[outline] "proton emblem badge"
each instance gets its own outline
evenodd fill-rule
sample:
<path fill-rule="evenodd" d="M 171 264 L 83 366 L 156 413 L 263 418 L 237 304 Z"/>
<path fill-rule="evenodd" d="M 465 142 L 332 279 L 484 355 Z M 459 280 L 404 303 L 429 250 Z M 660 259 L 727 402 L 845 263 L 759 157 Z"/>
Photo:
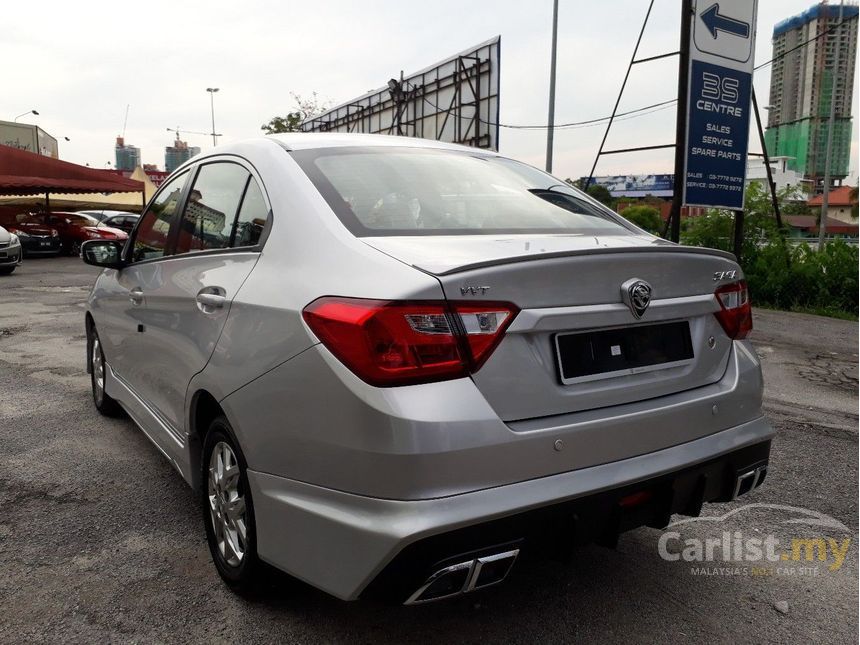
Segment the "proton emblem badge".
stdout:
<path fill-rule="evenodd" d="M 621 284 L 621 292 L 622 300 L 629 308 L 634 317 L 638 320 L 642 318 L 650 303 L 652 295 L 652 286 L 643 280 L 636 278 L 632 278 Z"/>

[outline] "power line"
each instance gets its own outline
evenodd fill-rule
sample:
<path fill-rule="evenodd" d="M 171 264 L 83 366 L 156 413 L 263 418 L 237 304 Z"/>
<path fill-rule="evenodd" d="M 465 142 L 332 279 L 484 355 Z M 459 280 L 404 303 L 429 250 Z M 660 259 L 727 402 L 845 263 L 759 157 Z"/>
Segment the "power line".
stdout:
<path fill-rule="evenodd" d="M 615 120 L 626 120 L 653 113 L 669 107 L 677 102 L 677 98 L 656 103 L 616 114 Z M 827 35 L 832 33 L 844 23 L 857 18 L 853 17 L 839 22 L 820 34 L 755 67 L 754 71 L 761 69 L 783 58 L 789 54 Z M 592 119 L 555 125 L 553 129 L 576 129 L 586 127 L 593 127 L 609 120 L 610 115 Z M 534 130 L 546 130 L 549 126 L 545 124 L 538 124 L 532 125 L 499 123 L 483 119 L 476 115 L 477 120 L 487 125 L 511 129 Z M 439 112 L 445 112 L 449 111 L 438 106 L 422 95 L 421 99 Z M 420 89 L 407 80 L 405 82 L 415 89 Z"/>
<path fill-rule="evenodd" d="M 616 113 L 616 120 L 620 120 L 619 117 L 627 116 L 629 118 L 635 118 L 629 115 L 644 116 L 643 112 L 650 113 L 645 111 L 657 111 L 670 106 L 675 103 L 678 99 L 670 99 L 668 100 L 620 113 Z M 598 125 L 610 119 L 610 116 L 597 118 L 583 121 L 560 124 L 555 126 L 556 129 L 587 127 Z M 546 129 L 547 125 L 521 125 L 501 124 L 500 122 L 499 126 L 508 128 L 519 129 Z"/>
<path fill-rule="evenodd" d="M 777 56 L 759 65 L 754 67 L 754 72 L 773 63 L 781 59 L 796 50 L 806 46 L 815 41 L 827 35 L 834 33 L 844 23 L 856 19 L 856 16 L 851 18 L 841 20 L 828 29 L 824 31 L 820 34 L 802 43 L 801 43 Z"/>
<path fill-rule="evenodd" d="M 678 99 L 670 99 L 617 114 L 616 115 L 616 121 L 620 117 L 632 115 L 642 113 L 650 110 L 656 112 L 675 103 Z M 585 127 L 596 125 L 609 120 L 610 116 L 596 118 L 582 121 L 559 124 L 554 126 L 555 129 L 559 129 Z M 480 122 L 489 125 L 513 129 L 547 129 L 548 125 L 526 125 L 498 123 L 477 117 Z M 424 96 L 421 96 L 422 100 L 439 112 L 445 112 L 449 111 L 437 105 Z M 420 88 L 407 80 L 405 82 L 416 90 Z"/>

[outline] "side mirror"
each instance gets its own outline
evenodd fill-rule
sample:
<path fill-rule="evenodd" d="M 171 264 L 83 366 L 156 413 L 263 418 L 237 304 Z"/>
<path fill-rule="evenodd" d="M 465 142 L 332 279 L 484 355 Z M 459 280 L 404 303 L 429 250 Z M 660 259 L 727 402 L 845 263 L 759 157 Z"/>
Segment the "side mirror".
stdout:
<path fill-rule="evenodd" d="M 118 269 L 122 268 L 125 264 L 122 259 L 122 251 L 124 246 L 124 242 L 113 240 L 88 240 L 83 242 L 81 249 L 81 257 L 86 264 L 103 267 Z"/>

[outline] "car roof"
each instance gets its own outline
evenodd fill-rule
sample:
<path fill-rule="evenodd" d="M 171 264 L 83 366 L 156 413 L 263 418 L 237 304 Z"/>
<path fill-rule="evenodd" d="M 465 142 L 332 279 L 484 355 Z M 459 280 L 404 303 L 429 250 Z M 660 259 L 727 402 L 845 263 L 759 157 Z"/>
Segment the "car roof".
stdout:
<path fill-rule="evenodd" d="M 457 144 L 415 137 L 374 134 L 327 132 L 302 132 L 270 135 L 264 138 L 273 139 L 288 150 L 299 150 L 353 146 L 372 147 L 402 147 L 472 151 L 477 149 Z M 491 154 L 496 154 L 491 151 L 482 149 L 481 151 Z"/>
<path fill-rule="evenodd" d="M 260 136 L 218 146 L 190 158 L 172 172 L 171 178 L 208 158 L 234 154 L 241 156 L 250 156 L 270 146 L 276 146 L 289 152 L 294 151 L 346 147 L 422 148 L 427 149 L 447 150 L 499 156 L 496 152 L 486 149 L 482 149 L 445 142 L 413 137 L 373 134 L 327 132 L 299 132 Z"/>
<path fill-rule="evenodd" d="M 105 215 L 136 215 L 136 213 L 131 212 L 127 211 L 106 209 L 85 209 L 79 210 L 74 212 L 80 214 L 93 214 L 95 213 Z"/>

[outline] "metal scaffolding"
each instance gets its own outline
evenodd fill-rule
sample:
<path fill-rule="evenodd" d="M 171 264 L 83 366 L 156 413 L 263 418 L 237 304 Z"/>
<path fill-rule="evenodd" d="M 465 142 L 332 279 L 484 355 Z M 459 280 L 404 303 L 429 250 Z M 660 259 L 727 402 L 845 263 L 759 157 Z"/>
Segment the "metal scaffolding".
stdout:
<path fill-rule="evenodd" d="M 480 148 L 498 149 L 500 37 L 496 37 L 418 72 L 405 77 L 401 71 L 399 79 L 391 78 L 386 86 L 331 109 L 300 124 L 303 132 L 349 132 L 389 134 L 425 138 L 462 144 Z"/>

